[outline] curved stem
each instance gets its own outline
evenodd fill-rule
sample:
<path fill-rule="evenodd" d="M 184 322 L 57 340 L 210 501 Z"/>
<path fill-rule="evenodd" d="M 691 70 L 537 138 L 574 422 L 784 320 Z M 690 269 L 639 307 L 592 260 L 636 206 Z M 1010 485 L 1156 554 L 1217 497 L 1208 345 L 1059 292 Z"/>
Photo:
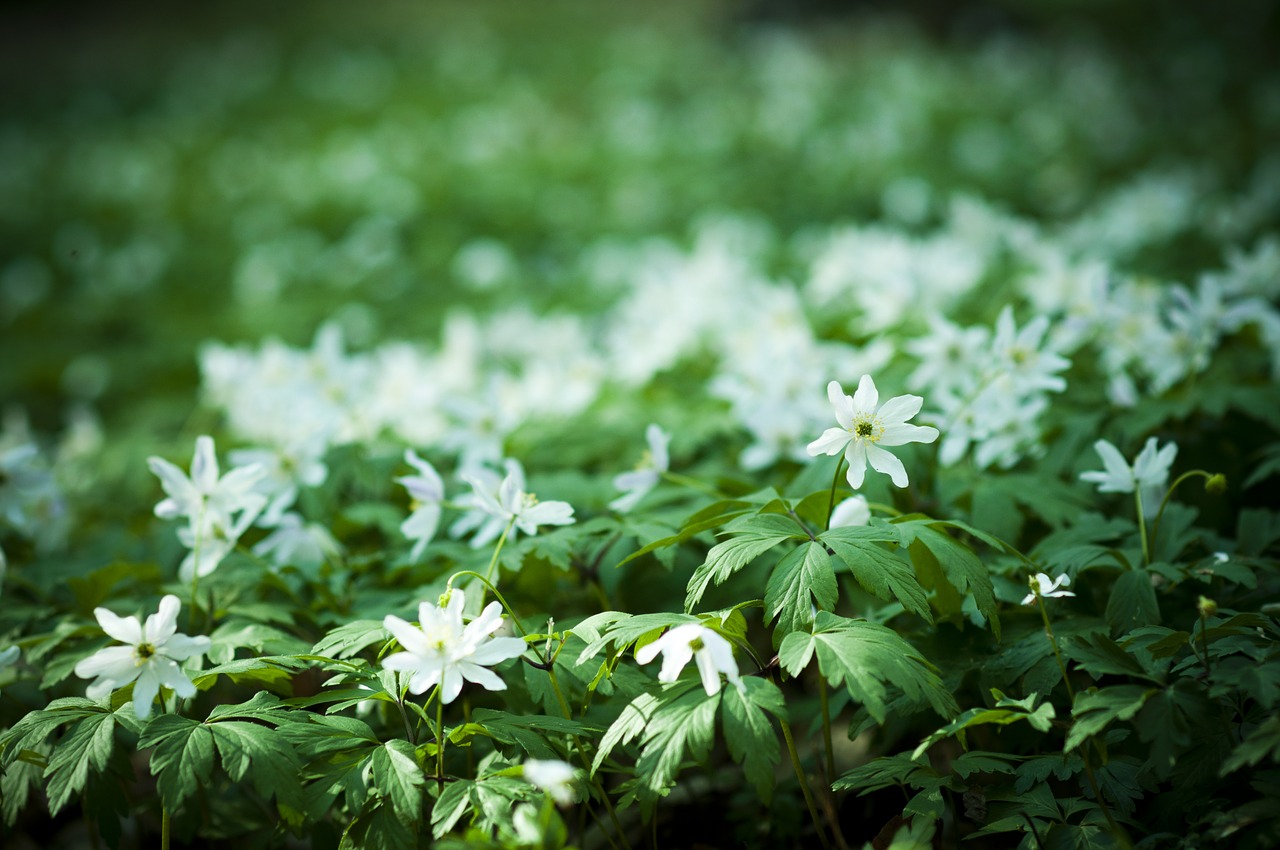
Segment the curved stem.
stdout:
<path fill-rule="evenodd" d="M 498 558 L 507 538 L 510 534 L 515 522 L 515 517 L 513 516 L 500 536 L 487 569 L 485 578 L 490 587 L 492 587 L 491 580 L 498 561 Z"/>
<path fill-rule="evenodd" d="M 803 770 L 790 726 L 787 721 L 778 719 L 782 733 L 810 815 L 820 842 L 824 850 L 831 850 L 831 846 L 823 828 L 817 809 L 813 794 Z"/>
<path fill-rule="evenodd" d="M 1152 525 L 1151 539 L 1156 539 L 1164 511 L 1174 492 L 1182 483 L 1190 478 L 1200 476 L 1208 480 L 1213 476 L 1205 470 L 1197 469 L 1183 473 L 1170 485 L 1165 494 Z"/>
<path fill-rule="evenodd" d="M 437 709 L 437 765 L 436 776 L 439 792 L 443 792 L 444 776 L 444 760 L 445 740 L 443 718 L 443 708 L 444 704 L 442 692 L 442 685 L 438 685 L 436 689 Z"/>
<path fill-rule="evenodd" d="M 836 492 L 838 487 L 840 478 L 845 462 L 845 458 L 842 453 L 839 457 L 830 490 L 826 520 L 824 524 L 824 530 L 829 530 L 831 517 L 834 510 Z"/>

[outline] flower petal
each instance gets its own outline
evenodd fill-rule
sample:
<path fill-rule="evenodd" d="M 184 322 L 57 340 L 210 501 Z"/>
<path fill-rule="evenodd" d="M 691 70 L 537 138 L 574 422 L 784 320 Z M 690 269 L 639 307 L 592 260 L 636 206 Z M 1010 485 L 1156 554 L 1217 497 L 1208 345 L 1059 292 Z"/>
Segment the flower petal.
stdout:
<path fill-rule="evenodd" d="M 136 616 L 119 617 L 105 607 L 94 608 L 94 614 L 100 626 L 106 634 L 116 640 L 135 646 L 143 642 L 143 629 Z"/>
<path fill-rule="evenodd" d="M 884 404 L 878 412 L 879 417 L 888 425 L 900 424 L 905 422 L 917 414 L 923 405 L 923 398 L 915 395 L 902 395 L 891 399 Z"/>
<path fill-rule="evenodd" d="M 828 398 L 833 408 L 838 422 L 843 429 L 853 428 L 854 404 L 853 399 L 845 394 L 840 383 L 834 380 L 829 382 L 827 389 Z"/>
<path fill-rule="evenodd" d="M 858 388 L 853 397 L 854 413 L 869 413 L 874 411 L 878 403 L 878 392 L 872 378 L 868 375 L 863 375 L 860 380 Z"/>
<path fill-rule="evenodd" d="M 197 438 L 196 445 L 191 467 L 191 481 L 201 493 L 210 493 L 218 483 L 219 471 L 213 440 L 210 436 L 202 435 Z"/>
<path fill-rule="evenodd" d="M 932 443 L 939 437 L 939 430 L 930 426 L 920 426 L 902 423 L 888 425 L 877 444 L 884 446 L 896 446 L 911 443 Z"/>
<path fill-rule="evenodd" d="M 836 455 L 851 442 L 852 437 L 849 431 L 842 428 L 829 428 L 820 437 L 807 445 L 806 451 L 809 456 L 817 456 L 821 454 L 830 455 Z"/>
<path fill-rule="evenodd" d="M 144 628 L 144 637 L 146 641 L 157 647 L 163 645 L 176 632 L 177 618 L 181 605 L 179 598 L 172 594 L 167 594 L 161 600 L 156 614 L 148 616 Z"/>
<path fill-rule="evenodd" d="M 859 489 L 864 481 L 867 457 L 866 444 L 860 440 L 852 440 L 845 451 L 845 457 L 849 465 L 846 477 L 848 482 L 853 489 Z"/>
<path fill-rule="evenodd" d="M 894 485 L 900 488 L 907 486 L 909 482 L 907 473 L 903 464 L 896 456 L 873 444 L 867 446 L 867 461 L 877 471 L 889 475 Z"/>

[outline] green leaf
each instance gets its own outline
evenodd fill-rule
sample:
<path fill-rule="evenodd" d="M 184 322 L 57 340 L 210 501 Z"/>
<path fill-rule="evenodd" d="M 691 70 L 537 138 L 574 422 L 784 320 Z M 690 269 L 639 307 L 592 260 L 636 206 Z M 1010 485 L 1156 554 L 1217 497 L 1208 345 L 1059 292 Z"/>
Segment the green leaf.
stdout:
<path fill-rule="evenodd" d="M 716 710 L 722 694 L 708 697 L 700 687 L 683 691 L 676 699 L 662 701 L 646 725 L 636 769 L 637 780 L 634 793 L 643 813 L 649 816 L 658 800 L 668 794 L 686 754 L 696 762 L 705 762 L 714 740 Z"/>
<path fill-rule="evenodd" d="M 171 812 L 177 812 L 185 800 L 210 781 L 214 763 L 214 741 L 209 728 L 193 720 L 177 715 L 164 714 L 154 718 L 143 731 L 138 743 L 139 750 L 154 747 L 150 762 L 164 806 Z"/>
<path fill-rule="evenodd" d="M 1097 690 L 1093 689 L 1076 694 L 1072 712 L 1074 723 L 1067 736 L 1064 751 L 1070 751 L 1117 720 L 1128 720 L 1135 716 L 1145 703 L 1147 699 L 1159 691 L 1138 685 L 1120 685 Z"/>
<path fill-rule="evenodd" d="M 80 697 L 56 699 L 43 709 L 31 712 L 24 716 L 9 730 L 0 737 L 0 766 L 8 767 L 24 750 L 39 750 L 50 735 L 61 725 L 104 713 L 105 709 L 96 702 Z"/>
<path fill-rule="evenodd" d="M 518 746 L 531 757 L 541 759 L 563 759 L 567 747 L 559 740 L 571 735 L 592 736 L 603 731 L 600 727 L 593 726 L 559 717 L 539 715 L 517 715 L 489 709 L 476 709 L 472 714 L 473 722 L 483 727 L 489 736 L 501 742 Z"/>
<path fill-rule="evenodd" d="M 77 793 L 84 789 L 91 767 L 95 773 L 104 770 L 113 748 L 114 715 L 105 712 L 88 716 L 75 725 L 59 742 L 49 759 L 45 775 L 47 782 L 46 790 L 50 812 L 54 815 Z"/>
<path fill-rule="evenodd" d="M 432 834 L 434 838 L 439 839 L 452 830 L 458 822 L 471 806 L 471 795 L 476 784 L 470 780 L 463 779 L 448 784 L 433 805 L 431 813 Z"/>
<path fill-rule="evenodd" d="M 1280 715 L 1272 715 L 1249 733 L 1222 764 L 1220 775 L 1224 776 L 1243 767 L 1256 765 L 1265 758 L 1269 759 L 1273 762 L 1280 762 Z"/>
<path fill-rule="evenodd" d="M 219 676 L 225 676 L 238 684 L 258 684 L 277 687 L 286 690 L 296 672 L 308 666 L 306 662 L 290 656 L 263 656 L 252 658 L 238 659 L 192 674 L 192 681 L 200 690 L 206 690 L 213 686 Z"/>
<path fill-rule="evenodd" d="M 372 752 L 371 765 L 373 783 L 390 802 L 397 819 L 407 826 L 417 823 L 422 820 L 422 796 L 420 788 L 426 780 L 422 767 L 418 764 L 413 747 L 403 740 L 392 739 Z"/>
<path fill-rule="evenodd" d="M 995 708 L 976 708 L 965 711 L 945 726 L 932 733 L 919 744 L 913 753 L 913 758 L 920 758 L 937 742 L 952 736 L 957 736 L 963 744 L 965 740 L 965 731 L 978 725 L 1005 725 L 1025 721 L 1041 732 L 1047 732 L 1055 715 L 1054 707 L 1048 700 L 1033 711 L 1029 708 L 1037 695 L 1033 695 L 1026 700 L 1020 701 L 999 699 Z"/>
<path fill-rule="evenodd" d="M 890 544 L 897 548 L 898 535 L 892 527 L 869 527 L 865 528 L 840 528 L 827 531 L 817 536 L 847 565 L 857 581 L 864 589 L 881 599 L 890 600 L 896 599 L 908 610 L 931 622 L 933 621 L 925 591 L 911 567 L 901 556 L 885 548 L 883 544 Z"/>
<path fill-rule="evenodd" d="M 979 611 L 986 619 L 996 637 L 1000 637 L 1000 626 L 993 585 L 987 568 L 970 549 L 934 527 L 935 521 L 925 519 L 893 522 L 900 536 L 901 544 L 907 548 L 919 568 L 922 547 L 928 551 L 939 567 L 942 575 L 956 593 L 972 595 Z M 944 607 L 943 612 L 955 613 Z"/>
<path fill-rule="evenodd" d="M 900 753 L 890 757 L 880 757 L 841 775 L 832 785 L 833 790 L 838 791 L 858 789 L 860 795 L 895 786 L 921 787 L 921 781 L 938 777 L 937 773 L 924 757 Z"/>
<path fill-rule="evenodd" d="M 813 633 L 793 632 L 784 639 L 779 650 L 779 662 L 790 675 L 796 676 L 807 666 L 809 658 L 816 652 L 821 673 L 833 687 L 845 685 L 852 698 L 863 704 L 877 723 L 885 723 L 889 686 L 899 689 L 915 705 L 927 704 L 943 717 L 950 717 L 958 710 L 950 692 L 942 683 L 935 668 L 910 644 L 889 628 L 864 621 L 852 621 L 821 610 L 816 616 Z"/>
<path fill-rule="evenodd" d="M 770 800 L 775 783 L 775 767 L 781 759 L 777 737 L 765 712 L 785 719 L 786 709 L 782 694 L 771 682 L 755 677 L 743 678 L 744 691 L 731 687 L 725 689 L 721 702 L 723 728 L 728 749 L 734 760 L 742 764 L 746 778 L 754 787 L 760 799 L 767 804 Z"/>
<path fill-rule="evenodd" d="M 688 583 L 684 611 L 691 612 L 712 583 L 719 585 L 736 572 L 768 550 L 788 539 L 807 539 L 794 521 L 783 515 L 766 513 L 737 518 L 728 524 L 723 532 L 731 538 L 713 546 L 702 565 L 697 568 Z"/>
<path fill-rule="evenodd" d="M 245 721 L 215 721 L 208 724 L 224 770 L 233 781 L 240 781 L 248 777 L 259 791 L 265 795 L 275 795 L 281 802 L 300 807 L 302 802 L 298 777 L 300 762 L 288 738 L 265 726 Z"/>
<path fill-rule="evenodd" d="M 349 658 L 356 655 L 369 645 L 388 641 L 391 637 L 380 620 L 356 620 L 329 631 L 311 650 L 311 654 L 339 659 Z"/>
<path fill-rule="evenodd" d="M 808 625 L 812 620 L 811 608 L 815 604 L 818 609 L 827 610 L 834 608 L 838 598 L 837 585 L 829 554 L 820 543 L 804 543 L 784 556 L 774 568 L 767 583 L 765 597 L 766 622 L 779 619 L 774 635 L 775 643 L 787 634 Z"/>
<path fill-rule="evenodd" d="M 682 543 L 705 531 L 717 528 L 732 520 L 750 511 L 752 507 L 749 502 L 738 500 L 721 500 L 705 507 L 688 518 L 677 535 L 654 540 L 618 563 L 619 567 L 633 560 L 656 550 Z"/>
<path fill-rule="evenodd" d="M 1159 680 L 1139 662 L 1135 655 L 1127 652 L 1103 633 L 1077 634 L 1063 637 L 1060 644 L 1064 653 L 1096 679 L 1106 675 L 1115 675 L 1141 678 L 1158 684 Z"/>
<path fill-rule="evenodd" d="M 1114 635 L 1120 635 L 1140 627 L 1160 624 L 1160 614 L 1157 598 L 1148 573 L 1141 570 L 1127 570 L 1120 573 L 1113 587 L 1107 603 L 1105 615 Z"/>

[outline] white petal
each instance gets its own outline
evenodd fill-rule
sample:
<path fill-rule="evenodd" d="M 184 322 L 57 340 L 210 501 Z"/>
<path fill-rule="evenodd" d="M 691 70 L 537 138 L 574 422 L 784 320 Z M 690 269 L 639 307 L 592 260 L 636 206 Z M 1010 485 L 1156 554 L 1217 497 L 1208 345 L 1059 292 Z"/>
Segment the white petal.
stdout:
<path fill-rule="evenodd" d="M 849 429 L 853 427 L 854 400 L 845 394 L 839 382 L 832 380 L 827 387 L 828 398 L 833 407 L 838 422 L 842 428 Z"/>
<path fill-rule="evenodd" d="M 488 666 L 521 656 L 527 648 L 527 644 L 522 638 L 506 637 L 499 637 L 487 641 L 471 654 L 470 659 L 473 663 Z"/>
<path fill-rule="evenodd" d="M 447 704 L 452 702 L 460 694 L 463 683 L 463 678 L 460 671 L 455 668 L 449 668 L 443 671 L 443 677 L 441 683 L 441 696 L 443 703 Z"/>
<path fill-rule="evenodd" d="M 806 450 L 809 456 L 817 456 L 821 454 L 830 455 L 838 454 L 853 439 L 849 431 L 842 428 L 832 428 L 824 431 L 820 437 L 807 445 Z"/>
<path fill-rule="evenodd" d="M 74 669 L 75 675 L 84 678 L 96 678 L 117 683 L 113 687 L 118 687 L 131 681 L 137 676 L 138 672 L 133 646 L 111 646 L 100 650 L 77 663 Z"/>
<path fill-rule="evenodd" d="M 164 644 L 176 631 L 177 619 L 181 604 L 177 596 L 167 593 L 160 602 L 157 613 L 149 616 L 146 621 L 144 629 L 144 635 L 146 642 L 158 647 Z"/>
<path fill-rule="evenodd" d="M 906 422 L 918 413 L 923 403 L 923 398 L 915 395 L 901 395 L 886 402 L 877 413 L 883 422 L 891 426 L 895 424 Z"/>
<path fill-rule="evenodd" d="M 500 677 L 485 667 L 475 664 L 465 662 L 460 665 L 459 670 L 462 678 L 482 686 L 487 690 L 494 691 L 505 690 L 507 686 Z"/>
<path fill-rule="evenodd" d="M 195 451 L 191 467 L 191 480 L 198 490 L 204 493 L 210 493 L 217 484 L 219 473 L 213 439 L 205 434 L 197 438 Z"/>
<path fill-rule="evenodd" d="M 100 607 L 94 610 L 95 617 L 105 633 L 114 639 L 135 646 L 143 642 L 143 629 L 136 616 L 132 616 L 121 618 L 106 608 Z"/>
<path fill-rule="evenodd" d="M 846 476 L 848 482 L 853 489 L 859 489 L 864 481 L 867 455 L 864 441 L 850 441 L 845 453 L 845 457 L 849 465 Z"/>
<path fill-rule="evenodd" d="M 853 403 L 856 413 L 869 413 L 874 411 L 878 403 L 878 392 L 872 378 L 868 375 L 862 375 L 858 388 L 853 397 Z"/>
<path fill-rule="evenodd" d="M 888 425 L 878 442 L 879 445 L 888 446 L 896 446 L 911 443 L 932 443 L 939 437 L 939 430 L 930 426 L 920 426 L 900 423 Z"/>
<path fill-rule="evenodd" d="M 889 475 L 894 485 L 901 488 L 907 486 L 909 482 L 907 473 L 903 464 L 897 457 L 873 444 L 867 446 L 867 460 L 872 467 L 879 472 Z"/>
<path fill-rule="evenodd" d="M 173 660 L 161 656 L 157 656 L 150 660 L 154 666 L 154 672 L 161 684 L 172 689 L 177 694 L 182 697 L 190 697 L 195 695 L 196 689 L 193 683 Z"/>
<path fill-rule="evenodd" d="M 178 660 L 184 660 L 206 654 L 211 646 L 211 639 L 206 636 L 189 636 L 180 633 L 172 636 L 166 641 L 163 647 L 163 655 Z"/>
<path fill-rule="evenodd" d="M 718 693 L 721 688 L 720 676 L 710 652 L 704 651 L 695 652 L 694 659 L 705 691 L 709 697 Z"/>
<path fill-rule="evenodd" d="M 133 691 L 133 702 L 136 715 L 140 719 L 147 719 L 152 709 L 152 704 L 159 691 L 160 683 L 154 664 L 155 658 L 143 666 Z"/>

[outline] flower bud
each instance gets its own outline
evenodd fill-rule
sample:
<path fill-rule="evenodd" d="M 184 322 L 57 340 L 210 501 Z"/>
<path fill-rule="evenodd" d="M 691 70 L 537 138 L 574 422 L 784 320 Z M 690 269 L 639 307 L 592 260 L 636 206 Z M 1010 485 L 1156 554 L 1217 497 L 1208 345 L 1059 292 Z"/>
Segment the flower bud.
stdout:
<path fill-rule="evenodd" d="M 1213 600 L 1201 595 L 1197 605 L 1197 609 L 1202 617 L 1208 617 L 1216 615 L 1218 608 L 1217 603 Z"/>
<path fill-rule="evenodd" d="M 1208 478 L 1205 484 L 1205 491 L 1213 495 L 1220 495 L 1227 490 L 1227 479 L 1222 473 L 1217 473 Z"/>

